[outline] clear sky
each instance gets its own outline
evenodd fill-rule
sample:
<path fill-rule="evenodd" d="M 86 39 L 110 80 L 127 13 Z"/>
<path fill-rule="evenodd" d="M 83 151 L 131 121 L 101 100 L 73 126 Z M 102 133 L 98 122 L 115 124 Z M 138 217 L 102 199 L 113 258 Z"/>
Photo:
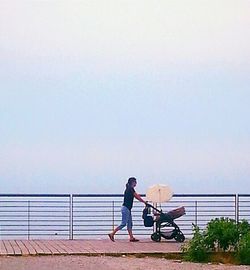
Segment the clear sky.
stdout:
<path fill-rule="evenodd" d="M 122 193 L 128 176 L 135 176 L 138 180 L 137 192 L 144 193 L 151 184 L 162 183 L 170 185 L 176 193 L 250 193 L 250 0 L 190 0 L 186 1 L 166 0 L 149 1 L 145 0 L 128 0 L 44 1 L 0 0 L 0 193 Z"/>

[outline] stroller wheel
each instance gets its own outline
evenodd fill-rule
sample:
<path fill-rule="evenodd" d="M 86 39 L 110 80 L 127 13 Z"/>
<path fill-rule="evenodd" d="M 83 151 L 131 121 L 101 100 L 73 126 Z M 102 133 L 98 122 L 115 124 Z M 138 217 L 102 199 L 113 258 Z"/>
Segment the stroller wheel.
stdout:
<path fill-rule="evenodd" d="M 178 231 L 174 237 L 174 239 L 178 242 L 184 242 L 185 241 L 185 237 L 183 233 L 180 231 Z"/>
<path fill-rule="evenodd" d="M 151 239 L 156 242 L 160 242 L 161 240 L 161 235 L 157 232 L 156 232 L 151 235 Z"/>

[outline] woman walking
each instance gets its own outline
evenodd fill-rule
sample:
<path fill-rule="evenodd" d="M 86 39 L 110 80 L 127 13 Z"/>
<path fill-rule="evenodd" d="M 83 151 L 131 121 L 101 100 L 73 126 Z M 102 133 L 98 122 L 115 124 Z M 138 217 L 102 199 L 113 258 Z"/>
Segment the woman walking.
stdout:
<path fill-rule="evenodd" d="M 121 209 L 122 217 L 122 221 L 120 225 L 114 229 L 114 231 L 108 235 L 111 241 L 114 241 L 114 236 L 116 233 L 127 225 L 127 229 L 129 236 L 131 242 L 135 242 L 140 241 L 133 236 L 132 228 L 133 224 L 132 219 L 131 210 L 133 206 L 133 202 L 134 198 L 145 204 L 147 203 L 141 198 L 141 197 L 134 189 L 137 183 L 137 181 L 135 177 L 131 177 L 130 179 L 129 177 L 127 184 L 126 183 L 126 188 L 124 192 L 124 197 L 123 204 Z"/>

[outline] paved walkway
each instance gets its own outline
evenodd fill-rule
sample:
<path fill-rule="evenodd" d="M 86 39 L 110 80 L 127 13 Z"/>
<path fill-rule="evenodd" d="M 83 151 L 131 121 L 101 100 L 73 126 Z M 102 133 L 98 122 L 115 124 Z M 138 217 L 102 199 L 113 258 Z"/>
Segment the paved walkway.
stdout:
<path fill-rule="evenodd" d="M 157 254 L 168 253 L 179 253 L 182 244 L 175 242 L 153 242 L 150 240 L 141 240 L 138 242 L 133 243 L 123 240 L 117 240 L 116 242 L 112 242 L 109 240 L 0 240 L 0 256 L 13 256 L 44 255 L 110 255 L 135 254 L 146 254 L 153 253 Z"/>

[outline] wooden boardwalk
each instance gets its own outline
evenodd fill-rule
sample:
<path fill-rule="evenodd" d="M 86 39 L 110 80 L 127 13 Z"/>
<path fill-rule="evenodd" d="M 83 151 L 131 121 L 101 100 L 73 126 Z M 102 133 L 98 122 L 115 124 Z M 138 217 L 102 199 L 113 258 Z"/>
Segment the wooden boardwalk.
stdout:
<path fill-rule="evenodd" d="M 148 254 L 152 253 L 156 254 L 179 253 L 181 245 L 180 243 L 172 242 L 162 242 L 158 243 L 147 240 L 140 240 L 140 242 L 131 243 L 125 240 L 118 240 L 115 242 L 108 240 L 0 240 L 0 256 L 18 256 L 41 255 L 110 255 L 135 254 Z"/>

